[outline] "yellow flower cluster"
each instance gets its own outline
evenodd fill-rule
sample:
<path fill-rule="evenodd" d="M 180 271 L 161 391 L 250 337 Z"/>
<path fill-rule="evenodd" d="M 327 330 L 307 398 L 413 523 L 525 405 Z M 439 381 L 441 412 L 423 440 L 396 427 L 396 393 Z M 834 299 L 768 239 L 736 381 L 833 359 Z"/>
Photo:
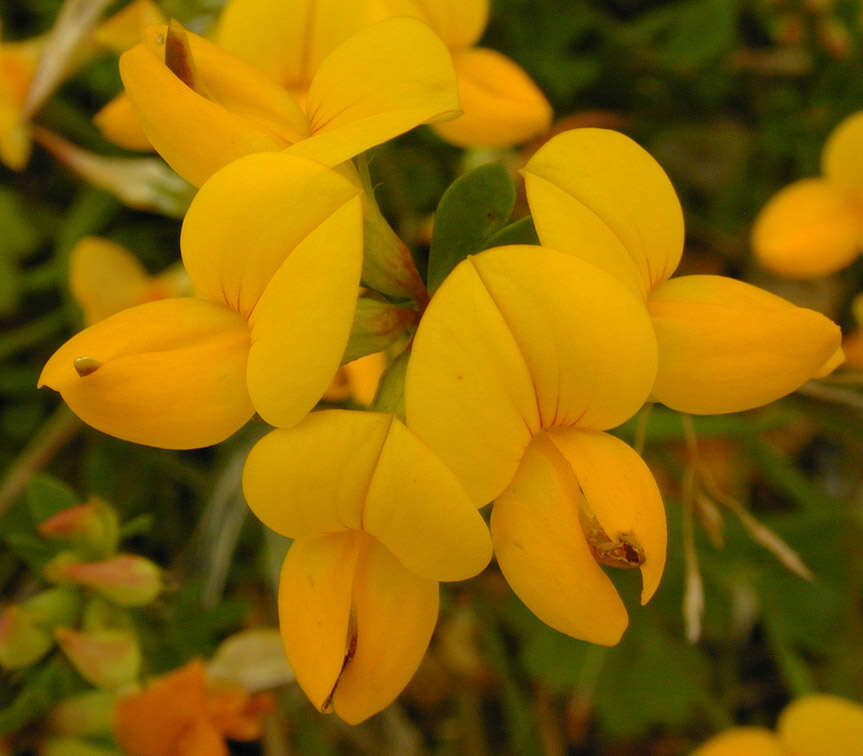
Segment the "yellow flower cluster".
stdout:
<path fill-rule="evenodd" d="M 669 179 L 649 154 L 620 133 L 593 128 L 564 132 L 541 148 L 522 171 L 541 246 L 503 246 L 480 252 L 459 263 L 428 302 L 422 291 L 411 305 L 422 314 L 414 335 L 404 383 L 404 413 L 328 410 L 311 413 L 333 379 L 348 344 L 359 290 L 373 259 L 374 208 L 347 160 L 422 123 L 437 122 L 440 135 L 458 144 L 511 144 L 546 128 L 549 106 L 521 70 L 495 52 L 472 47 L 486 23 L 487 3 L 476 0 L 382 0 L 375 2 L 231 0 L 211 42 L 172 24 L 152 29 L 119 60 L 129 105 L 115 106 L 100 118 L 108 132 L 131 134 L 119 119 L 134 114 L 144 136 L 176 171 L 200 187 L 181 226 L 182 258 L 194 295 L 150 300 L 138 275 L 127 308 L 95 322 L 56 351 L 38 381 L 60 392 L 73 411 L 96 429 L 138 443 L 181 450 L 219 443 L 256 415 L 276 427 L 251 450 L 242 483 L 249 506 L 266 525 L 294 540 L 282 568 L 279 603 L 283 640 L 298 681 L 314 704 L 355 724 L 387 706 L 410 680 L 428 646 L 438 614 L 438 582 L 467 579 L 485 568 L 493 553 L 512 588 L 541 620 L 569 635 L 602 644 L 616 644 L 628 623 L 625 607 L 601 565 L 641 569 L 644 603 L 658 588 L 667 555 L 663 501 L 648 467 L 634 450 L 609 432 L 653 399 L 683 412 L 718 413 L 751 409 L 783 396 L 841 362 L 840 332 L 828 319 L 741 282 L 714 276 L 672 277 L 683 250 L 683 214 Z M 494 500 L 490 533 L 478 510 Z"/>

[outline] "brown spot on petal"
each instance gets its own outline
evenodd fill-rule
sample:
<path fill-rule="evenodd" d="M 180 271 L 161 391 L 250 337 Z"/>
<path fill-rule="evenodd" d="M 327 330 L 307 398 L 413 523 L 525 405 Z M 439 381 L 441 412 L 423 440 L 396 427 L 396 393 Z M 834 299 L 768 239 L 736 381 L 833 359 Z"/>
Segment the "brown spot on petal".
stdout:
<path fill-rule="evenodd" d="M 608 535 L 592 510 L 582 492 L 582 496 L 579 509 L 579 517 L 586 540 L 593 556 L 600 564 L 625 569 L 639 568 L 643 565 L 646 559 L 643 548 L 633 533 L 617 533 L 613 538 Z"/>

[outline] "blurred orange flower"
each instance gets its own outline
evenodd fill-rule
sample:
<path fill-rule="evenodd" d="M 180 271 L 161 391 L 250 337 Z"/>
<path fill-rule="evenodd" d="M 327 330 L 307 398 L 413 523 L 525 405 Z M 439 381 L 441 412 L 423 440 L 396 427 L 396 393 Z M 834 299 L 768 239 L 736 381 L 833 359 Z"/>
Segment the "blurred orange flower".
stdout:
<path fill-rule="evenodd" d="M 131 756 L 216 756 L 229 754 L 224 738 L 238 740 L 255 740 L 261 734 L 261 715 L 273 708 L 270 694 L 251 694 L 239 687 L 215 683 L 207 679 L 202 660 L 193 660 L 185 665 L 152 681 L 143 690 L 120 698 L 117 703 L 114 718 L 115 735 L 122 748 Z"/>

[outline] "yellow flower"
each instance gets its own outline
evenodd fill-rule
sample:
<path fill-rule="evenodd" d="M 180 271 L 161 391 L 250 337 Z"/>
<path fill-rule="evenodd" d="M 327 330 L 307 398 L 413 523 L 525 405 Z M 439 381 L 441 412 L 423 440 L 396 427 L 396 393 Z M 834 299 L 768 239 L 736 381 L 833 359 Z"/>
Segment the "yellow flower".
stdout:
<path fill-rule="evenodd" d="M 389 414 L 330 410 L 311 414 L 297 427 L 272 431 L 253 448 L 244 467 L 243 490 L 251 509 L 269 527 L 294 540 L 283 564 L 279 592 L 280 625 L 287 655 L 300 685 L 319 711 L 334 711 L 349 723 L 358 723 L 387 706 L 404 688 L 422 659 L 432 634 L 438 611 L 438 580 L 463 580 L 483 570 L 491 555 L 491 543 L 484 522 L 454 476 L 430 450 L 398 420 Z"/>
<path fill-rule="evenodd" d="M 813 694 L 793 701 L 781 713 L 775 734 L 766 728 L 752 727 L 734 728 L 713 738 L 695 750 L 691 756 L 863 756 L 863 708 L 860 704 L 831 695 Z"/>
<path fill-rule="evenodd" d="M 758 407 L 790 393 L 811 378 L 828 374 L 842 359 L 839 328 L 827 318 L 811 310 L 795 306 L 750 284 L 715 275 L 671 276 L 681 259 L 684 235 L 682 210 L 670 181 L 656 161 L 632 140 L 617 132 L 600 129 L 578 129 L 555 136 L 534 155 L 523 171 L 529 203 L 540 240 L 546 246 L 580 257 L 606 270 L 626 285 L 650 312 L 658 342 L 659 364 L 652 397 L 675 410 L 698 414 L 734 412 Z"/>
<path fill-rule="evenodd" d="M 448 46 L 452 55 L 458 81 L 459 95 L 463 115 L 457 119 L 435 125 L 434 129 L 446 141 L 462 147 L 504 147 L 524 142 L 547 131 L 551 125 L 552 111 L 547 99 L 521 67 L 497 51 L 475 46 L 487 24 L 489 12 L 489 0 L 375 0 L 383 13 L 391 15 L 411 15 L 428 23 Z"/>
<path fill-rule="evenodd" d="M 656 341 L 646 310 L 617 280 L 598 268 L 575 257 L 542 247 L 514 246 L 491 249 L 461 262 L 437 290 L 418 327 L 407 372 L 405 396 L 408 425 L 447 463 L 478 506 L 495 499 L 491 522 L 495 553 L 502 572 L 521 599 L 543 622 L 574 637 L 609 645 L 617 643 L 628 622 L 625 606 L 599 563 L 642 569 L 643 603 L 656 591 L 665 563 L 666 533 L 663 504 L 655 481 L 641 458 L 627 445 L 604 431 L 626 421 L 647 399 L 657 369 Z"/>
<path fill-rule="evenodd" d="M 72 250 L 69 261 L 69 284 L 72 295 L 83 310 L 86 324 L 93 324 L 115 313 L 132 306 L 165 298 L 183 296 L 189 288 L 188 277 L 182 267 L 176 265 L 156 276 L 150 276 L 135 256 L 125 248 L 109 240 L 97 237 L 85 237 L 78 242 Z"/>
<path fill-rule="evenodd" d="M 181 241 L 184 264 L 197 296 L 162 300 L 131 307 L 94 324 L 65 343 L 47 363 L 38 382 L 59 391 L 72 410 L 93 427 L 123 439 L 166 448 L 192 448 L 217 443 L 239 429 L 256 411 L 270 424 L 291 425 L 299 421 L 321 397 L 335 373 L 347 342 L 356 302 L 362 255 L 362 222 L 359 189 L 321 164 L 288 155 L 251 155 L 222 169 L 197 195 L 184 220 Z"/>
<path fill-rule="evenodd" d="M 827 139 L 821 157 L 822 177 L 799 180 L 781 190 L 763 207 L 752 229 L 752 245 L 757 258 L 766 269 L 785 276 L 797 278 L 813 278 L 828 275 L 849 265 L 863 248 L 863 110 L 843 120 Z"/>
<path fill-rule="evenodd" d="M 121 56 L 120 71 L 128 96 L 150 143 L 178 173 L 196 186 L 226 163 L 249 153 L 285 150 L 335 166 L 422 123 L 453 116 L 458 112 L 455 77 L 449 52 L 427 26 L 411 18 L 393 18 L 364 28 L 339 45 L 316 67 L 303 108 L 284 88 L 259 71 L 211 43 L 175 25 L 151 28 L 144 41 Z"/>
<path fill-rule="evenodd" d="M 12 170 L 21 170 L 29 158 L 32 146 L 29 119 L 24 113 L 25 100 L 44 46 L 44 38 L 36 38 L 17 42 L 0 42 L 0 161 Z"/>

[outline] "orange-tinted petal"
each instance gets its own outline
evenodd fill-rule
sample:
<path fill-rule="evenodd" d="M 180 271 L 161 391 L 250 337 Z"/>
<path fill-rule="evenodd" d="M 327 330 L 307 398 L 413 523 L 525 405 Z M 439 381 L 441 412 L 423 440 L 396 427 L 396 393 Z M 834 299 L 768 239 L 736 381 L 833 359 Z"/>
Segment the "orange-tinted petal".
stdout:
<path fill-rule="evenodd" d="M 569 464 L 589 506 L 605 533 L 614 544 L 633 543 L 641 550 L 642 604 L 647 603 L 657 589 L 664 570 L 667 544 L 667 530 L 664 506 L 655 479 L 646 464 L 634 450 L 618 438 L 605 433 L 582 431 L 574 429 L 551 430 L 549 437 Z"/>
<path fill-rule="evenodd" d="M 841 334 L 837 325 L 819 313 L 795 306 L 779 297 L 746 283 L 718 276 L 698 275 L 672 279 L 653 290 L 648 303 L 656 331 L 659 350 L 659 368 L 652 395 L 658 400 L 675 410 L 697 414 L 710 414 L 741 411 L 764 405 L 791 392 L 818 373 L 840 346 Z"/>
<path fill-rule="evenodd" d="M 357 562 L 353 588 L 356 641 L 352 657 L 347 663 L 335 689 L 332 704 L 337 714 L 350 724 L 356 724 L 382 710 L 394 700 L 408 683 L 418 667 L 430 641 L 438 615 L 439 598 L 437 582 L 418 577 L 408 570 L 384 547 L 376 541 L 369 539 Z"/>
<path fill-rule="evenodd" d="M 288 149 L 292 153 L 312 158 L 329 165 L 337 165 L 367 149 L 393 138 L 423 123 L 428 123 L 457 114 L 459 108 L 455 75 L 450 54 L 438 37 L 424 24 L 411 18 L 402 17 L 383 21 L 360 30 L 337 48 L 322 62 L 310 86 L 306 109 L 310 120 L 312 135 Z"/>
<path fill-rule="evenodd" d="M 787 186 L 774 196 L 760 212 L 753 227 L 752 236 L 753 249 L 760 264 L 765 268 L 780 275 L 797 278 L 811 278 L 824 276 L 844 268 L 856 258 L 863 244 L 863 217 L 846 190 L 825 179 L 804 179 Z"/>
<path fill-rule="evenodd" d="M 793 701 L 780 715 L 777 730 L 782 745 L 789 756 L 825 756 L 829 754 L 839 756 L 863 756 L 863 706 L 856 702 L 825 694 L 813 694 Z"/>
<path fill-rule="evenodd" d="M 167 299 L 140 305 L 120 312 L 84 330 L 65 343 L 46 364 L 39 379 L 39 386 L 45 385 L 59 392 L 71 409 L 89 425 L 119 438 L 162 448 L 194 448 L 219 443 L 240 428 L 254 413 L 246 387 L 246 364 L 249 347 L 249 333 L 245 320 L 227 308 L 197 299 Z M 75 369 L 78 358 L 88 359 L 87 364 Z"/>
<path fill-rule="evenodd" d="M 523 170 L 530 207 L 540 240 L 544 245 L 581 257 L 601 267 L 644 296 L 656 285 L 670 276 L 680 262 L 683 246 L 684 230 L 682 210 L 672 185 L 662 168 L 643 148 L 621 133 L 605 129 L 581 128 L 559 134 L 540 148 Z"/>
<path fill-rule="evenodd" d="M 445 140 L 461 147 L 505 147 L 524 142 L 547 131 L 551 124 L 552 110 L 546 98 L 522 68 L 501 53 L 486 48 L 476 48 L 457 53 L 453 60 L 458 81 L 459 98 L 463 115 L 455 119 L 435 124 L 434 129 Z"/>
<path fill-rule="evenodd" d="M 627 612 L 614 586 L 595 560 L 588 546 L 579 518 L 579 508 L 582 495 L 572 470 L 547 437 L 541 435 L 529 447 L 511 484 L 497 499 L 492 510 L 491 526 L 496 556 L 501 570 L 515 593 L 542 621 L 559 631 L 577 638 L 604 645 L 616 645 L 628 623 Z"/>
<path fill-rule="evenodd" d="M 203 717 L 206 711 L 205 691 L 206 685 L 204 666 L 200 660 L 195 660 L 166 675 L 152 681 L 141 691 L 120 697 L 117 702 L 114 715 L 114 733 L 120 745 L 131 756 L 164 756 L 172 753 L 184 730 L 192 723 Z"/>

